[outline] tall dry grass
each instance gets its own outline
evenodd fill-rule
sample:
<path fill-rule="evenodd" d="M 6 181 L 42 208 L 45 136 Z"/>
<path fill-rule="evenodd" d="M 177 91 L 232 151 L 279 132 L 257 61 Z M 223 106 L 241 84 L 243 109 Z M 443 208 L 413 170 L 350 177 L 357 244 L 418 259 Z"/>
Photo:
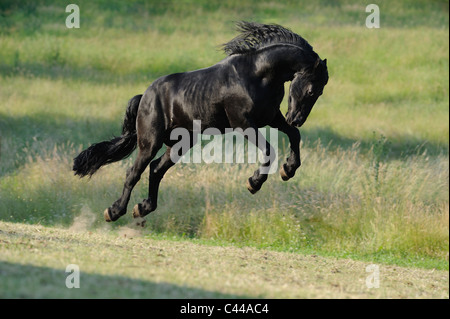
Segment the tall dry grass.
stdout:
<path fill-rule="evenodd" d="M 409 158 L 407 162 L 394 159 L 382 159 L 374 154 L 375 150 L 362 155 L 358 144 L 351 148 L 334 150 L 318 142 L 312 145 L 302 145 L 303 164 L 294 179 L 284 183 L 277 174 L 271 175 L 259 194 L 252 195 L 246 190 L 245 183 L 257 164 L 178 164 L 166 174 L 161 185 L 158 210 L 147 217 L 146 232 L 206 239 L 287 250 L 314 249 L 362 254 L 384 253 L 448 259 L 449 215 L 448 183 L 449 173 L 447 156 L 429 158 L 424 154 Z M 72 145 L 66 145 L 35 157 L 29 157 L 19 173 L 2 178 L 0 184 L 3 220 L 69 226 L 78 217 L 90 212 L 90 227 L 103 227 L 104 221 L 101 212 L 113 202 L 120 194 L 126 167 L 131 165 L 132 159 L 103 168 L 91 180 L 80 180 L 70 174 L 71 156 L 80 150 Z M 132 197 L 130 207 L 147 196 L 148 183 L 145 172 Z M 132 222 L 131 213 L 119 220 L 121 226 Z"/>

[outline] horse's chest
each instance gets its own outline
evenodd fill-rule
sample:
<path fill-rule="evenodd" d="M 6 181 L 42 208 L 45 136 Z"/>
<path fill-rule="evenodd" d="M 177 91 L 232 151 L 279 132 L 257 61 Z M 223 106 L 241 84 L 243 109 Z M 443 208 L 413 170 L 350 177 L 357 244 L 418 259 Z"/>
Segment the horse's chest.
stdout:
<path fill-rule="evenodd" d="M 256 94 L 254 101 L 254 112 L 255 119 L 258 123 L 258 124 L 263 126 L 271 123 L 275 115 L 277 114 L 284 95 L 284 87 L 278 88 L 266 86 L 258 90 L 258 94 Z"/>

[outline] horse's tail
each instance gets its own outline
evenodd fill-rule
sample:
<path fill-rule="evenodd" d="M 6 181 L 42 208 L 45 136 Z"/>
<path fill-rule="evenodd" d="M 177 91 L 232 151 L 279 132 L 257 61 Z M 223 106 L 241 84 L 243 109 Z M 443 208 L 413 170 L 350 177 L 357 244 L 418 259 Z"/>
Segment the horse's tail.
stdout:
<path fill-rule="evenodd" d="M 73 171 L 75 171 L 75 175 L 82 177 L 87 175 L 91 176 L 102 166 L 121 160 L 129 156 L 135 149 L 137 144 L 136 121 L 138 108 L 142 95 L 137 95 L 129 100 L 122 129 L 122 134 L 120 137 L 116 137 L 109 141 L 105 141 L 91 145 L 90 147 L 80 153 L 74 160 Z"/>

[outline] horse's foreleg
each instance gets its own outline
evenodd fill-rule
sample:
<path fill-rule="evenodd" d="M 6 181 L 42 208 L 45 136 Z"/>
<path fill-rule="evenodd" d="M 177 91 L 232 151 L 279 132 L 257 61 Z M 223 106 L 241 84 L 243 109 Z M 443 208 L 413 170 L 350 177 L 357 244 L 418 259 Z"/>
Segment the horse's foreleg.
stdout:
<path fill-rule="evenodd" d="M 276 156 L 274 148 L 269 143 L 258 129 L 257 127 L 251 128 L 255 131 L 255 135 L 249 134 L 245 134 L 245 138 L 254 144 L 262 151 L 263 157 L 263 162 L 262 164 L 247 181 L 247 187 L 249 191 L 253 194 L 260 190 L 263 184 L 267 179 L 271 166 L 275 160 Z"/>
<path fill-rule="evenodd" d="M 286 121 L 281 112 L 280 111 L 271 126 L 278 129 L 287 135 L 289 139 L 290 145 L 291 150 L 290 155 L 287 159 L 286 163 L 283 164 L 280 169 L 280 174 L 283 180 L 286 181 L 293 177 L 296 171 L 301 165 L 300 152 L 300 146 L 301 136 L 299 130 L 295 127 L 289 125 Z"/>

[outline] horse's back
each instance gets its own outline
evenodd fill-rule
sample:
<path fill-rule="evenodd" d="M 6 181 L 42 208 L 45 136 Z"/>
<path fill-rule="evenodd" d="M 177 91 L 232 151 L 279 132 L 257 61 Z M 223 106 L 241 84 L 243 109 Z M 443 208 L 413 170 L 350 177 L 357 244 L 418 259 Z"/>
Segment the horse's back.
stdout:
<path fill-rule="evenodd" d="M 284 93 L 284 86 L 276 87 L 264 84 L 264 77 L 256 75 L 250 61 L 251 57 L 245 56 L 231 56 L 210 67 L 187 72 L 170 74 L 159 78 L 152 83 L 145 93 L 142 104 L 149 108 L 153 102 L 158 111 L 165 113 L 159 117 L 164 119 L 167 129 L 171 129 L 175 127 L 185 127 L 190 129 L 194 120 L 202 120 L 202 127 L 215 127 L 221 130 L 233 126 L 233 117 L 245 114 L 255 113 L 256 125 L 266 126 L 277 110 Z"/>
<path fill-rule="evenodd" d="M 144 94 L 143 100 L 141 104 L 145 108 L 155 108 L 164 113 L 164 117 L 167 122 L 167 129 L 180 126 L 190 128 L 193 120 L 201 120 L 203 125 L 208 126 L 212 126 L 220 128 L 229 126 L 224 108 L 230 89 L 234 87 L 234 91 L 239 86 L 236 82 L 232 67 L 224 63 L 219 63 L 210 67 L 193 71 L 172 74 L 161 77 L 154 81 L 148 88 Z"/>

